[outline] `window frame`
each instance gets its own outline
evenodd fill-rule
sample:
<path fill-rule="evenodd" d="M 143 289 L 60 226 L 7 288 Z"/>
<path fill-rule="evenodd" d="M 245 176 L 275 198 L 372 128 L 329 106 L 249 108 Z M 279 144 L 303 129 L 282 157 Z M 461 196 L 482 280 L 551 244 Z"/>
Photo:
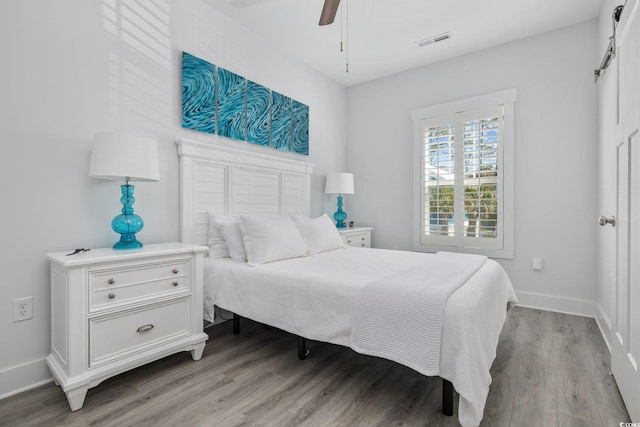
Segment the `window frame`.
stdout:
<path fill-rule="evenodd" d="M 480 254 L 495 258 L 514 259 L 514 253 L 515 204 L 514 189 L 515 161 L 514 150 L 514 105 L 517 100 L 517 88 L 505 90 L 424 107 L 412 110 L 414 156 L 413 175 L 413 207 L 413 249 L 422 252 L 450 251 Z M 464 243 L 450 244 L 429 244 L 422 241 L 425 214 L 424 209 L 424 135 L 422 134 L 423 120 L 435 120 L 456 114 L 483 110 L 499 106 L 503 108 L 503 134 L 499 146 L 501 161 L 500 173 L 502 182 L 502 198 L 497 202 L 501 205 L 502 213 L 501 221 L 502 229 L 502 246 L 497 248 L 488 248 L 468 246 Z"/>

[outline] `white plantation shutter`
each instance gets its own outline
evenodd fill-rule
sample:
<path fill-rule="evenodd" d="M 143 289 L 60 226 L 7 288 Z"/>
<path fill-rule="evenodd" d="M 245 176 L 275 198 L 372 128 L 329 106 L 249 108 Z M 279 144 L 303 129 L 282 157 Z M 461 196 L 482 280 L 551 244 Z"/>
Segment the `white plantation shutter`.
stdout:
<path fill-rule="evenodd" d="M 418 140 L 416 142 L 420 160 L 418 171 L 419 189 L 419 211 L 415 249 L 428 251 L 445 250 L 460 250 L 508 258 L 513 256 L 513 103 L 516 97 L 515 89 L 488 95 L 416 110 L 412 112 Z M 505 168 L 505 151 L 510 159 Z M 505 128 L 505 115 L 509 119 Z M 460 108 L 473 106 L 477 108 Z"/>
<path fill-rule="evenodd" d="M 492 108 L 454 114 L 422 121 L 422 132 L 424 136 L 424 187 L 423 200 L 424 230 L 421 240 L 423 244 L 502 249 L 501 210 L 501 146 L 500 139 L 503 117 L 502 106 Z"/>
<path fill-rule="evenodd" d="M 497 108 L 494 114 L 488 115 L 484 113 L 482 118 L 464 122 L 464 153 L 464 216 L 469 219 L 464 226 L 464 234 L 465 238 L 484 239 L 492 239 L 495 243 L 490 246 L 502 247 L 498 241 L 502 234 L 500 228 L 502 189 L 500 164 L 501 160 L 501 148 L 502 108 Z"/>
<path fill-rule="evenodd" d="M 426 205 L 424 211 L 424 235 L 429 236 L 450 236 L 449 222 L 453 216 L 454 209 L 453 200 L 455 188 L 455 129 L 453 123 L 446 123 L 432 125 L 424 130 L 425 145 L 424 150 L 424 174 L 425 186 L 424 201 Z"/>

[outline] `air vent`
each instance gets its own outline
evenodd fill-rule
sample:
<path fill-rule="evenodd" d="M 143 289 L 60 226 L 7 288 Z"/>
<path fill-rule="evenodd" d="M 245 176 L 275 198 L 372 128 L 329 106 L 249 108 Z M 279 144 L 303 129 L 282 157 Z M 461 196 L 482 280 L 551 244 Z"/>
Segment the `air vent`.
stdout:
<path fill-rule="evenodd" d="M 421 40 L 415 42 L 419 47 L 423 47 L 428 45 L 446 40 L 452 37 L 451 33 L 450 32 L 446 32 L 441 34 L 440 34 Z"/>

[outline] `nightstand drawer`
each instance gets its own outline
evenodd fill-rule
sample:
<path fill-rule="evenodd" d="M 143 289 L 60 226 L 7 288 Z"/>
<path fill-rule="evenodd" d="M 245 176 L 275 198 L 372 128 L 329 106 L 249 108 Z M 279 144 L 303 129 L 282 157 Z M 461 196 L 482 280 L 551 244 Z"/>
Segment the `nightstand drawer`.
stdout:
<path fill-rule="evenodd" d="M 93 367 L 116 360 L 177 339 L 190 335 L 190 298 L 187 297 L 149 308 L 141 309 L 110 316 L 104 316 L 90 319 L 89 326 L 89 366 Z"/>
<path fill-rule="evenodd" d="M 90 272 L 89 282 L 90 290 L 90 311 L 108 308 L 150 297 L 156 295 L 185 292 L 189 290 L 187 274 L 189 265 L 188 260 L 173 261 L 145 266 L 128 267 L 119 269 L 99 270 Z"/>
<path fill-rule="evenodd" d="M 371 235 L 373 228 L 371 227 L 354 227 L 352 228 L 340 229 L 338 230 L 345 244 L 352 247 L 360 247 L 371 248 Z"/>
<path fill-rule="evenodd" d="M 370 236 L 370 232 L 364 232 L 362 233 L 355 233 L 344 236 L 344 240 L 347 245 L 355 247 L 371 247 Z"/>

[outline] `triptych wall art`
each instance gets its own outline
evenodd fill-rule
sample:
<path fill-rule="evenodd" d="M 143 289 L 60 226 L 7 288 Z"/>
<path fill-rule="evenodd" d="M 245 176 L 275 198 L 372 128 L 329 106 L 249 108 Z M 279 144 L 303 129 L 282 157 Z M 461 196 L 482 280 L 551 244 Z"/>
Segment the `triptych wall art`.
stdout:
<path fill-rule="evenodd" d="M 187 53 L 182 52 L 182 127 L 187 128 L 273 148 L 305 155 L 309 155 L 309 106 L 229 71 Z"/>

